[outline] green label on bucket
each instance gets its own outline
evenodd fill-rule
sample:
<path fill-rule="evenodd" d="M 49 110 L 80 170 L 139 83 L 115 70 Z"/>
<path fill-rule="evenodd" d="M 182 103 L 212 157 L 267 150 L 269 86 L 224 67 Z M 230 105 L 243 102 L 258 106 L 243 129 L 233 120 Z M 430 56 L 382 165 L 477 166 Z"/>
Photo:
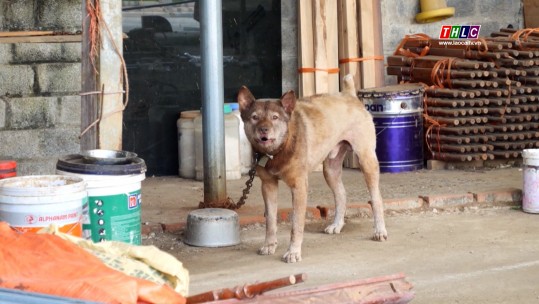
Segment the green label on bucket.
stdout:
<path fill-rule="evenodd" d="M 95 242 L 99 242 L 107 240 L 119 241 L 136 245 L 141 245 L 141 215 L 140 211 L 141 197 L 140 190 L 128 193 L 104 196 L 89 196 L 89 207 L 91 239 Z"/>

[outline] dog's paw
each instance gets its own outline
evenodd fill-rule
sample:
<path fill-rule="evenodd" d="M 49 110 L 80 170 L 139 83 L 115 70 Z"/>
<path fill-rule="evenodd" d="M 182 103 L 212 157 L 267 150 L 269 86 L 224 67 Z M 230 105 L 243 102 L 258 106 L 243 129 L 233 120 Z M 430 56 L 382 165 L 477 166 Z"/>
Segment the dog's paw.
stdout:
<path fill-rule="evenodd" d="M 301 257 L 301 251 L 297 251 L 297 252 L 289 250 L 283 255 L 282 260 L 287 263 L 291 263 L 300 262 L 302 258 Z"/>
<path fill-rule="evenodd" d="M 382 229 L 375 229 L 375 231 L 372 239 L 375 241 L 380 241 L 382 242 L 387 240 L 388 238 L 387 232 L 385 228 L 380 228 Z"/>
<path fill-rule="evenodd" d="M 258 254 L 261 255 L 272 255 L 275 253 L 277 246 L 276 242 L 271 244 L 269 244 L 265 245 L 258 250 Z"/>
<path fill-rule="evenodd" d="M 325 233 L 330 234 L 339 234 L 341 231 L 344 225 L 344 223 L 336 224 L 334 223 L 325 228 Z"/>

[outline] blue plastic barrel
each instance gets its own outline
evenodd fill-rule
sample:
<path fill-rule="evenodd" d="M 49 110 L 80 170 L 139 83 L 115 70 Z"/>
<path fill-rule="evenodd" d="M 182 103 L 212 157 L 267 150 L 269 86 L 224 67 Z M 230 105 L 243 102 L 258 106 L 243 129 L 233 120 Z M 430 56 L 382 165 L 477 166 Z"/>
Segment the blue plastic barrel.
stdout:
<path fill-rule="evenodd" d="M 394 173 L 418 170 L 424 168 L 423 145 L 423 130 L 422 105 L 424 89 L 420 84 L 403 84 L 360 90 L 357 95 L 362 101 L 368 111 L 372 114 L 377 136 L 377 146 L 376 151 L 380 166 L 380 171 Z"/>

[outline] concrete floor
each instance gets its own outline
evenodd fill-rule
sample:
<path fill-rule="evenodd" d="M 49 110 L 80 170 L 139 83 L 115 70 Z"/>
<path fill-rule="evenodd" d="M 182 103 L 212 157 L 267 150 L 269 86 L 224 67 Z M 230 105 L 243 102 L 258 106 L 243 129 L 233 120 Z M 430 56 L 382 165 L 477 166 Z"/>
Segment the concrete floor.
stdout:
<path fill-rule="evenodd" d="M 408 281 L 413 284 L 416 295 L 414 303 L 539 303 L 539 290 L 536 285 L 539 280 L 539 215 L 524 213 L 514 204 L 499 206 L 493 204 L 449 205 L 444 208 L 432 208 L 427 205 L 420 209 L 385 212 L 389 240 L 382 243 L 371 241 L 372 217 L 350 216 L 341 235 L 327 235 L 322 232 L 330 219 L 311 220 L 306 224 L 303 248 L 303 261 L 293 264 L 286 264 L 279 259 L 288 246 L 290 223 L 284 222 L 279 225 L 279 248 L 274 256 L 259 256 L 256 252 L 264 241 L 264 224 L 257 223 L 242 227 L 240 245 L 221 248 L 205 248 L 188 246 L 182 242 L 183 232 L 180 225 L 169 231 L 153 233 L 143 239 L 144 244 L 152 244 L 176 256 L 190 272 L 190 295 L 216 289 L 279 278 L 298 273 L 307 273 L 307 282 L 280 291 L 299 289 L 327 284 L 388 275 L 396 273 L 404 273 Z M 387 200 L 432 195 L 453 195 L 522 187 L 522 171 L 518 168 L 495 169 L 432 171 L 426 170 L 402 174 L 381 174 L 382 193 Z M 189 211 L 194 209 L 203 196 L 201 182 L 169 177 L 149 177 L 143 184 L 143 221 L 168 224 L 182 222 Z M 331 207 L 331 193 L 324 184 L 321 174 L 315 172 L 310 179 L 309 205 L 324 204 Z M 361 174 L 351 170 L 345 170 L 344 178 L 351 202 L 359 202 L 368 200 Z M 258 184 L 257 182 L 246 206 L 238 211 L 241 219 L 264 211 Z M 288 190 L 283 185 L 280 192 L 280 208 L 290 207 Z M 227 183 L 233 195 L 240 193 L 244 180 Z"/>

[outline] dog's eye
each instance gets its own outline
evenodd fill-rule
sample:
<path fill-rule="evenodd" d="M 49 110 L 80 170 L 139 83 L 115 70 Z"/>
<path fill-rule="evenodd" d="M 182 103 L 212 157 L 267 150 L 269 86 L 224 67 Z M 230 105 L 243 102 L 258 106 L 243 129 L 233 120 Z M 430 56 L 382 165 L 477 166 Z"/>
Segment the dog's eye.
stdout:
<path fill-rule="evenodd" d="M 278 115 L 274 115 L 273 114 L 272 119 L 275 120 L 279 119 L 279 116 Z"/>
<path fill-rule="evenodd" d="M 257 120 L 259 119 L 258 115 L 254 114 L 251 116 L 252 119 L 256 121 Z"/>

